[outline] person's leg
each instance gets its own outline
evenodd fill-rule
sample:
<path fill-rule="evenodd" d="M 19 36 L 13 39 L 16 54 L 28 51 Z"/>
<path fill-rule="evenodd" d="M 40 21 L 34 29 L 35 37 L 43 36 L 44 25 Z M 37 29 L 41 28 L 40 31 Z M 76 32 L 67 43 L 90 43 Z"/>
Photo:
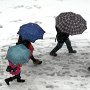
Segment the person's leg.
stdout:
<path fill-rule="evenodd" d="M 15 80 L 13 79 L 17 79 L 17 82 L 25 82 L 25 80 L 23 78 L 22 80 L 20 74 L 14 76 L 13 77 L 7 78 L 6 77 L 5 81 L 7 85 L 11 85 L 10 84 L 9 82 Z"/>
<path fill-rule="evenodd" d="M 25 80 L 23 78 L 22 80 L 20 74 L 17 75 L 15 75 L 15 76 L 17 80 L 17 82 L 25 82 Z"/>
<path fill-rule="evenodd" d="M 33 62 L 35 65 L 43 64 L 41 63 L 43 62 L 39 60 L 34 58 L 33 54 L 30 58 Z"/>
<path fill-rule="evenodd" d="M 57 43 L 56 47 L 50 52 L 50 55 L 53 56 L 57 56 L 56 52 L 63 46 L 63 43 Z"/>
<path fill-rule="evenodd" d="M 6 84 L 9 85 L 10 85 L 9 82 L 15 80 L 13 79 L 17 79 L 17 77 L 15 76 L 11 77 L 10 77 L 6 79 L 5 80 Z"/>
<path fill-rule="evenodd" d="M 7 85 L 10 85 L 10 83 L 8 82 L 13 81 L 13 78 L 11 77 L 8 78 L 6 78 L 5 81 Z"/>
<path fill-rule="evenodd" d="M 70 54 L 71 53 L 76 53 L 76 50 L 73 50 L 72 46 L 71 45 L 71 41 L 69 40 L 69 36 L 65 41 L 67 48 Z"/>
<path fill-rule="evenodd" d="M 9 82 L 14 80 L 17 79 L 17 81 L 21 81 L 19 79 L 20 77 L 21 79 L 20 74 L 16 75 L 12 77 L 10 77 L 6 79 L 5 80 L 5 81 L 7 85 L 10 85 Z"/>

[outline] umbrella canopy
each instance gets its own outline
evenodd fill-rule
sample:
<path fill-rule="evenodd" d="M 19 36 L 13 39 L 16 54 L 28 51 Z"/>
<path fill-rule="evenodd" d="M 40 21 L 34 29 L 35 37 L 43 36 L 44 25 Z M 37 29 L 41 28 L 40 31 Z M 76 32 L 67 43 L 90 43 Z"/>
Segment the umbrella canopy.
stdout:
<path fill-rule="evenodd" d="M 22 38 L 24 40 L 29 40 L 29 41 L 34 43 L 37 39 L 43 39 L 43 36 L 45 32 L 38 24 L 32 23 L 27 23 L 29 24 L 25 24 L 21 26 L 17 34 L 19 34 Z"/>
<path fill-rule="evenodd" d="M 18 45 L 17 45 L 9 47 L 8 51 L 7 52 L 6 59 L 7 59 L 13 63 L 14 65 L 27 63 L 28 62 L 30 57 L 30 53 L 29 49 L 27 49 L 24 45 L 20 44 Z"/>
<path fill-rule="evenodd" d="M 63 12 L 65 13 L 60 13 L 56 18 L 56 27 L 58 27 L 61 32 L 67 33 L 71 35 L 82 34 L 87 28 L 86 22 L 84 18 L 80 15 L 72 12 Z"/>

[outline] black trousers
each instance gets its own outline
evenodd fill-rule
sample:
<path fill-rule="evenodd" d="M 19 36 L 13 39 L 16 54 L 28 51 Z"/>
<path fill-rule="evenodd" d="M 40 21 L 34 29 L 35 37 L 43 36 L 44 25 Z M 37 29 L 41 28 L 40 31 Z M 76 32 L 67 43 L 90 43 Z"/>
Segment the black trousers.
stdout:
<path fill-rule="evenodd" d="M 12 77 L 13 81 L 15 79 L 20 79 L 21 78 L 20 74 L 16 75 Z"/>
<path fill-rule="evenodd" d="M 12 77 L 6 78 L 10 81 L 13 81 L 15 79 L 20 80 L 21 78 L 20 74 L 16 75 Z"/>
<path fill-rule="evenodd" d="M 62 49 L 62 47 L 64 43 L 65 42 L 66 45 L 69 52 L 72 51 L 73 51 L 73 49 L 71 45 L 71 43 L 69 39 L 69 37 L 63 42 L 61 43 L 62 42 L 58 42 L 54 49 L 50 52 L 52 53 L 56 53 L 61 47 Z"/>

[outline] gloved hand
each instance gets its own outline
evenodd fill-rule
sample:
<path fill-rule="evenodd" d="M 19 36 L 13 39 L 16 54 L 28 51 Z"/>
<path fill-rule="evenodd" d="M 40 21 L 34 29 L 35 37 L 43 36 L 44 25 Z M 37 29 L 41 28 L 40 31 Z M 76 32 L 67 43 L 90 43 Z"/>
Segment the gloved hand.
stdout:
<path fill-rule="evenodd" d="M 14 68 L 10 67 L 12 66 L 7 66 L 6 71 L 8 72 L 12 72 L 10 71 L 16 72 L 17 68 L 18 67 Z"/>

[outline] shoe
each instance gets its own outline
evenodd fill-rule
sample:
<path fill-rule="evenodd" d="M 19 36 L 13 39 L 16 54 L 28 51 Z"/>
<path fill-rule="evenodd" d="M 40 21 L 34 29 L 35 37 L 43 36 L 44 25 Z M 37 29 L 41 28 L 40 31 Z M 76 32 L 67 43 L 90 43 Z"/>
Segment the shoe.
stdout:
<path fill-rule="evenodd" d="M 6 84 L 9 85 L 10 85 L 9 82 L 14 80 L 13 79 L 12 77 L 5 79 Z"/>
<path fill-rule="evenodd" d="M 6 84 L 9 85 L 10 85 L 9 82 L 10 80 L 9 79 L 5 79 Z"/>
<path fill-rule="evenodd" d="M 9 82 L 14 80 L 13 79 L 12 77 L 5 79 L 6 84 L 9 85 L 10 85 Z"/>
<path fill-rule="evenodd" d="M 18 78 L 17 81 L 17 82 L 21 82 L 22 83 L 26 81 L 23 79 Z"/>
<path fill-rule="evenodd" d="M 90 71 L 90 67 L 88 67 L 88 71 Z"/>
<path fill-rule="evenodd" d="M 57 56 L 57 54 L 55 53 L 51 53 L 50 51 L 50 55 L 53 56 Z"/>
<path fill-rule="evenodd" d="M 36 61 L 34 61 L 32 62 L 36 65 L 42 64 L 42 61 L 39 61 L 37 58 Z"/>
<path fill-rule="evenodd" d="M 75 50 L 71 50 L 73 51 L 69 51 L 69 53 L 77 53 L 77 51 Z"/>

